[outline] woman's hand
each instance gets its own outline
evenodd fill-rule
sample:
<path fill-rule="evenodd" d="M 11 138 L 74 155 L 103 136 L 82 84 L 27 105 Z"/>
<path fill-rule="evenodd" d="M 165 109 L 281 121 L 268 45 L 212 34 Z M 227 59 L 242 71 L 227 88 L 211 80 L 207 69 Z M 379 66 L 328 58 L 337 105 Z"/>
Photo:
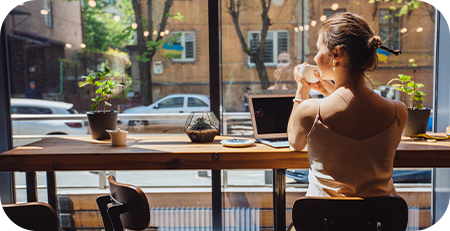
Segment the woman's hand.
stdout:
<path fill-rule="evenodd" d="M 335 91 L 335 85 L 328 81 L 323 79 L 317 71 L 315 71 L 314 74 L 315 76 L 319 81 L 315 83 L 308 83 L 311 88 L 311 89 L 315 90 L 319 92 L 323 95 L 327 97 Z"/>

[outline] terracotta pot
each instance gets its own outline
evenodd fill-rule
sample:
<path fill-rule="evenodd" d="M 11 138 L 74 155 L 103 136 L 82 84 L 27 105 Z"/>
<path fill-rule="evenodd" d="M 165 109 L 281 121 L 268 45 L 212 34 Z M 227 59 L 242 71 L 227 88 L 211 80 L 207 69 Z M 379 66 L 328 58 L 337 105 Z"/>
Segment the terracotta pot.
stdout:
<path fill-rule="evenodd" d="M 402 135 L 405 136 L 411 136 L 423 133 L 426 133 L 429 119 L 431 110 L 432 109 L 428 108 L 412 110 L 408 107 L 408 119 L 407 121 Z"/>
<path fill-rule="evenodd" d="M 108 130 L 116 130 L 117 120 L 118 116 L 118 112 L 116 111 L 109 111 L 105 113 L 101 112 L 100 113 L 94 112 L 88 112 L 87 115 L 91 132 L 92 138 L 97 140 L 110 139 L 110 135 L 105 131 Z"/>

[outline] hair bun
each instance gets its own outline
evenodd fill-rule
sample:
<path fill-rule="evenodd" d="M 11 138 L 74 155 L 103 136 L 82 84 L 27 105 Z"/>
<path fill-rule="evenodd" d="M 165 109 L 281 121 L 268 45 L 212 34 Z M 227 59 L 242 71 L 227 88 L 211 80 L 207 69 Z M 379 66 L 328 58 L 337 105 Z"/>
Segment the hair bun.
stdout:
<path fill-rule="evenodd" d="M 380 37 L 377 35 L 373 36 L 368 40 L 368 44 L 369 48 L 371 46 L 375 48 L 376 49 L 380 47 L 381 45 L 382 47 L 383 42 L 382 42 Z"/>

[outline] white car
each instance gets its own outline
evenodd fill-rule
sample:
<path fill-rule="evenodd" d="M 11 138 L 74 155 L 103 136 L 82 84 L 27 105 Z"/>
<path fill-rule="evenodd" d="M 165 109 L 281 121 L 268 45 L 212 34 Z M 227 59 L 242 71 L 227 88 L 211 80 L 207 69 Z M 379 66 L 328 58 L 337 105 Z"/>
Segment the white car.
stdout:
<path fill-rule="evenodd" d="M 80 120 L 17 120 L 13 121 L 13 135 L 84 135 L 88 134 L 88 129 L 84 121 Z M 44 114 L 79 114 L 76 110 L 72 108 L 73 104 L 69 103 L 37 99 L 17 98 L 11 98 L 11 114 L 25 114 L 29 115 Z"/>
<path fill-rule="evenodd" d="M 210 111 L 210 101 L 209 97 L 205 95 L 195 94 L 173 94 L 164 97 L 156 102 L 148 106 L 140 106 L 128 109 L 123 111 L 122 113 L 137 114 L 151 114 L 155 113 L 159 114 L 164 113 L 189 113 L 193 111 Z M 138 129 L 145 125 L 149 125 L 148 121 L 144 120 L 140 121 L 136 120 L 121 120 L 121 123 L 126 126 L 136 126 L 135 129 Z"/>

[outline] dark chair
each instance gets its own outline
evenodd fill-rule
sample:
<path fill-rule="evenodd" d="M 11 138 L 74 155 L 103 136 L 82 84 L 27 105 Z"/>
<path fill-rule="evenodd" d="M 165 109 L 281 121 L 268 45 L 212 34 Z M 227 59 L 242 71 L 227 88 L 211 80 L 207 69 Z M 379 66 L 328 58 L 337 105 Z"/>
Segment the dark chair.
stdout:
<path fill-rule="evenodd" d="M 11 221 L 22 228 L 29 230 L 42 231 L 55 231 L 59 230 L 58 217 L 56 211 L 49 204 L 41 202 L 28 202 L 30 203 L 10 204 L 4 204 L 3 207 L 4 211 Z"/>
<path fill-rule="evenodd" d="M 384 196 L 380 197 L 361 198 L 357 197 L 336 198 L 314 197 L 305 197 L 297 199 L 294 204 L 292 213 L 293 227 L 291 225 L 288 230 L 307 231 L 317 231 L 321 230 L 334 231 L 374 231 L 378 230 L 387 231 L 405 231 L 408 221 L 408 208 L 404 199 L 398 196 Z"/>
<path fill-rule="evenodd" d="M 114 176 L 109 176 L 108 178 L 111 195 L 99 196 L 96 201 L 101 213 L 104 225 L 105 231 L 122 231 L 124 228 L 134 230 L 142 230 L 148 228 L 150 221 L 150 214 L 148 201 L 144 193 L 140 188 L 135 186 L 116 182 Z"/>

